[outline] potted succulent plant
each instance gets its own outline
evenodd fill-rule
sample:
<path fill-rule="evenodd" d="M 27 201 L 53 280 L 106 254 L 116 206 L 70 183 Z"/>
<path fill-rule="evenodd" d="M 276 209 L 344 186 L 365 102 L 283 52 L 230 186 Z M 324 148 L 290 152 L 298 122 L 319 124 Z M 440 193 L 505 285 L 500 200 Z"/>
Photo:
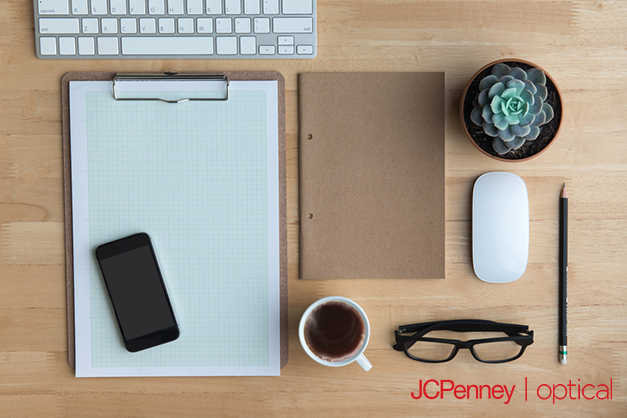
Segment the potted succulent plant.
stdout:
<path fill-rule="evenodd" d="M 468 84 L 462 96 L 460 113 L 462 125 L 471 142 L 486 155 L 501 161 L 523 161 L 534 157 L 545 151 L 556 140 L 561 127 L 562 103 L 560 91 L 551 77 L 542 69 L 536 65 L 526 61 L 507 59 L 494 62 L 484 67 L 475 74 Z"/>

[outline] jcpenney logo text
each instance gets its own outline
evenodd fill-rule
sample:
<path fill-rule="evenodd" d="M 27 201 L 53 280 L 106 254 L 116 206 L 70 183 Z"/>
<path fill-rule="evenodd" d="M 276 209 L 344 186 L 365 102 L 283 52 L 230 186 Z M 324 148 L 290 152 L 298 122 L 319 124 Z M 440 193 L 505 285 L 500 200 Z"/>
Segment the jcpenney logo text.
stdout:
<path fill-rule="evenodd" d="M 503 400 L 503 404 L 509 404 L 514 396 L 516 385 L 501 385 L 473 384 L 467 385 L 457 384 L 452 380 L 440 379 L 442 380 L 431 379 L 424 381 L 420 379 L 417 392 L 411 392 L 412 399 L 425 399 L 429 400 L 442 399 L 446 397 L 453 397 L 457 399 L 492 399 Z M 535 390 L 535 394 L 539 400 L 551 400 L 554 405 L 556 401 L 567 400 L 590 400 L 594 399 L 605 400 L 611 400 L 613 395 L 613 382 L 611 378 L 609 384 L 583 384 L 579 378 L 575 384 L 571 379 L 567 384 L 540 384 Z M 524 402 L 529 400 L 529 380 L 525 376 L 524 387 Z M 534 391 L 532 387 L 531 394 Z"/>

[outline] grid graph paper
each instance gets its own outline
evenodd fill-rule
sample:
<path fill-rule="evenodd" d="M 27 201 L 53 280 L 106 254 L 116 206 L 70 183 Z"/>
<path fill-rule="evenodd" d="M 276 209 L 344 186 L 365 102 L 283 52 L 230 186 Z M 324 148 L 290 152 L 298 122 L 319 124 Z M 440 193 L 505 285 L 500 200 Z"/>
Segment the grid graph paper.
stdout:
<path fill-rule="evenodd" d="M 73 210 L 75 272 L 76 376 L 231 375 L 278 375 L 280 370 L 279 313 L 278 163 L 277 88 L 275 81 L 231 81 L 229 100 L 170 104 L 154 101 L 115 101 L 111 93 L 111 82 L 70 82 Z M 136 353 L 129 353 L 124 348 L 93 253 L 97 245 L 139 232 L 151 235 L 181 330 L 181 336 L 174 342 Z M 125 95 L 129 97 L 153 97 L 157 95 L 170 99 L 185 96 L 219 95 L 223 85 L 215 81 L 127 82 Z"/>

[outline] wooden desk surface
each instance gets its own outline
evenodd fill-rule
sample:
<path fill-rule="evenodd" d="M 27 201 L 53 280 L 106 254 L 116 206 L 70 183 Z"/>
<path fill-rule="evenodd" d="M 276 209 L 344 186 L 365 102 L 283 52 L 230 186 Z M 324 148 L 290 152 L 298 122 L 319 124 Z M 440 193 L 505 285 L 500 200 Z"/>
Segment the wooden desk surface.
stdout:
<path fill-rule="evenodd" d="M 0 0 L 0 417 L 469 416 L 618 417 L 627 415 L 627 4 L 618 1 L 541 1 L 318 0 L 318 58 L 304 61 L 43 61 L 35 57 L 32 2 L 28 0 Z M 67 363 L 63 232 L 60 79 L 67 71 L 159 71 L 279 70 L 287 80 L 290 361 L 279 378 L 108 378 L 76 379 Z M 446 71 L 446 280 L 298 280 L 298 147 L 297 74 L 306 71 Z M 561 87 L 565 104 L 562 134 L 552 148 L 536 159 L 515 165 L 493 161 L 479 153 L 463 135 L 457 110 L 462 90 L 474 72 L 492 60 L 514 57 L 534 62 L 547 70 Z M 470 197 L 473 182 L 482 172 L 504 170 L 519 174 L 527 183 L 530 198 L 530 252 L 528 270 L 520 280 L 509 284 L 487 285 L 473 275 L 470 258 Z M 481 364 L 462 352 L 452 363 L 429 365 L 412 361 L 392 349 L 393 331 L 399 324 L 468 317 L 528 324 L 535 331 L 535 342 L 520 360 L 502 365 Z M 340 369 L 322 368 L 305 355 L 297 339 L 297 324 L 304 309 L 317 298 L 338 293 L 361 303 L 371 319 L 373 334 L 366 353 L 374 368 L 364 373 L 356 363 Z M 560 365 L 557 360 L 558 193 L 564 181 L 570 193 L 569 365 Z M 444 399 L 412 399 L 422 380 L 452 380 L 457 385 L 516 385 L 511 399 L 456 399 L 452 391 Z M 585 395 L 594 396 L 601 385 L 612 385 L 612 400 L 586 400 L 572 387 L 574 399 L 543 400 L 556 385 L 588 385 Z M 556 397 L 564 397 L 564 387 L 556 386 Z"/>

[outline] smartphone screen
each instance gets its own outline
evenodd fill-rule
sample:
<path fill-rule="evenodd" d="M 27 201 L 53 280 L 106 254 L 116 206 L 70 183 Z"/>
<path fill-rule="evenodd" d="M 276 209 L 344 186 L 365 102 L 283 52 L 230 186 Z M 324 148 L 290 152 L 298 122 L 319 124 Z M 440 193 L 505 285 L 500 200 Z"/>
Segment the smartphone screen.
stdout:
<path fill-rule="evenodd" d="M 96 256 L 127 351 L 134 352 L 175 340 L 180 334 L 175 316 L 150 238 L 147 234 L 141 233 L 99 246 L 96 250 Z"/>

